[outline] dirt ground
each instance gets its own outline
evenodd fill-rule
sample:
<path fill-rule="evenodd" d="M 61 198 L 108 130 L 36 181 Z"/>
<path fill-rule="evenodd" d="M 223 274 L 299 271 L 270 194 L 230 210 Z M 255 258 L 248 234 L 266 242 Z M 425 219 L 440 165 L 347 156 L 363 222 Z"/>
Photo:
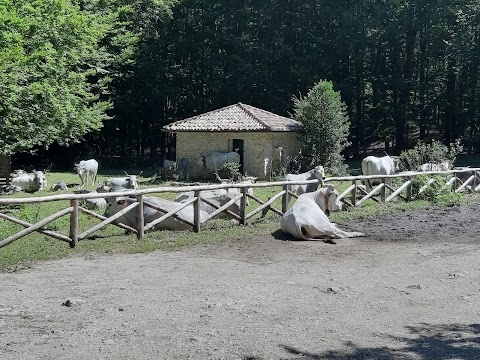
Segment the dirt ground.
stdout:
<path fill-rule="evenodd" d="M 480 359 L 480 250 L 479 221 L 480 205 L 466 207 L 436 208 L 356 220 L 340 228 L 367 233 L 365 238 L 339 240 L 337 246 L 318 241 L 292 241 L 278 232 L 254 240 L 230 241 L 217 245 L 198 246 L 174 253 L 156 252 L 147 254 L 77 257 L 39 264 L 0 275 L 0 359 L 355 359 Z"/>

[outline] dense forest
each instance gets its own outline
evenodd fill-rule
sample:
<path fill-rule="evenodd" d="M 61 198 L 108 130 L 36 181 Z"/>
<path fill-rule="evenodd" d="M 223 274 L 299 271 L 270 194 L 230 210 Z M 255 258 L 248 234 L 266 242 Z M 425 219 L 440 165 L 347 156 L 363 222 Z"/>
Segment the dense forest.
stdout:
<path fill-rule="evenodd" d="M 101 89 L 99 100 L 109 101 L 111 106 L 106 111 L 109 119 L 102 119 L 103 125 L 85 133 L 80 144 L 71 147 L 63 152 L 74 157 L 90 155 L 117 156 L 157 159 L 171 156 L 165 152 L 172 139 L 160 130 L 166 124 L 238 102 L 242 102 L 285 116 L 291 116 L 293 104 L 292 98 L 306 93 L 319 80 L 330 80 L 346 104 L 351 123 L 349 157 L 364 154 L 374 142 L 379 142 L 392 153 L 411 147 L 416 140 L 441 139 L 447 144 L 459 139 L 470 152 L 480 148 L 480 3 L 476 0 L 372 0 L 368 1 L 298 0 L 235 1 L 231 0 L 179 0 L 175 1 L 109 0 L 84 1 L 63 0 L 81 5 L 77 11 L 104 14 L 128 5 L 131 11 L 116 18 L 134 39 L 126 45 L 131 52 L 128 56 L 116 49 L 116 55 L 108 70 L 108 85 Z M 125 32 L 117 32 L 115 36 L 125 40 Z M 50 151 L 62 149 L 55 141 Z M 87 79 L 97 81 L 98 72 Z M 30 3 L 56 2 L 41 0 Z"/>

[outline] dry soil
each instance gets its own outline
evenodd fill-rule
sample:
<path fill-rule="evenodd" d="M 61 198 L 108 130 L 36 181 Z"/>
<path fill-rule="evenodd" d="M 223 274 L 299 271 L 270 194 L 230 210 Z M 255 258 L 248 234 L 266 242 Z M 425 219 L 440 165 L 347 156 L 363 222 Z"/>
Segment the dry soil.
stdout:
<path fill-rule="evenodd" d="M 480 359 L 480 242 L 478 217 L 480 205 L 465 207 L 438 208 L 359 219 L 339 227 L 346 229 L 366 232 L 366 238 L 339 240 L 336 246 L 319 241 L 293 241 L 279 231 L 254 240 L 237 240 L 215 245 L 196 246 L 176 253 L 156 252 L 147 254 L 76 257 L 38 264 L 0 275 L 0 359 L 317 359 Z"/>

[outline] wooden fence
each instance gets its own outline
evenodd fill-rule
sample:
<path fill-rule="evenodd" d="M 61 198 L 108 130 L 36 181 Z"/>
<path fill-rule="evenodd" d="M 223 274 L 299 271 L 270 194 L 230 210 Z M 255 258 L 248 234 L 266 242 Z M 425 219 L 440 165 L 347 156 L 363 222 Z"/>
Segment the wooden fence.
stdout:
<path fill-rule="evenodd" d="M 135 233 L 138 239 L 142 240 L 145 232 L 157 224 L 172 216 L 180 220 L 176 213 L 192 203 L 193 207 L 193 223 L 187 222 L 195 232 L 200 231 L 202 225 L 220 213 L 225 212 L 231 217 L 237 220 L 239 224 L 246 225 L 247 221 L 260 212 L 269 211 L 282 215 L 287 209 L 290 196 L 297 196 L 287 189 L 293 184 L 303 185 L 318 182 L 317 180 L 289 182 L 285 181 L 250 184 L 222 184 L 195 186 L 173 187 L 165 187 L 110 193 L 78 194 L 67 194 L 30 198 L 14 198 L 0 199 L 0 205 L 31 204 L 66 200 L 70 202 L 68 207 L 34 224 L 29 223 L 0 212 L 0 218 L 22 226 L 26 228 L 0 241 L 1 248 L 33 232 L 37 232 L 68 243 L 73 249 L 82 240 L 90 236 L 95 232 L 110 224 L 114 225 Z M 351 206 L 359 206 L 369 199 L 378 202 L 388 202 L 399 197 L 407 201 L 417 197 L 436 181 L 440 181 L 435 175 L 452 175 L 442 185 L 442 189 L 449 188 L 454 192 L 467 191 L 480 191 L 480 167 L 462 170 L 419 172 L 411 172 L 386 176 L 360 176 L 332 177 L 325 179 L 325 183 L 351 182 L 350 186 L 339 195 L 339 199 Z M 126 196 L 135 197 L 136 201 L 114 215 L 107 218 L 81 206 L 79 201 L 87 199 L 124 197 Z M 194 198 L 186 203 L 178 203 L 178 207 L 171 211 L 167 211 L 149 203 L 145 195 L 156 193 L 165 193 L 170 192 L 177 193 L 194 191 Z M 240 189 L 240 194 L 224 205 L 219 207 L 202 197 L 202 191 L 235 188 Z M 69 235 L 67 236 L 46 228 L 47 224 L 65 215 L 70 215 Z M 248 188 L 261 188 L 264 187 L 281 187 L 280 191 L 266 201 L 261 200 L 257 196 L 247 193 Z M 79 212 L 100 220 L 98 224 L 79 234 Z M 136 228 L 113 222 L 129 211 L 136 208 Z M 160 212 L 162 216 L 150 223 L 144 224 L 143 206 L 148 206 Z M 412 179 L 419 175 L 428 176 L 429 180 L 414 195 L 412 191 Z M 206 219 L 200 221 L 200 201 L 207 203 L 217 209 Z M 375 180 L 380 183 L 369 192 L 360 182 L 368 179 Z M 240 214 L 235 214 L 226 209 L 236 201 L 240 201 Z M 247 212 L 247 197 L 261 204 L 250 212 Z M 469 178 L 462 183 L 456 175 L 467 172 L 474 172 Z M 273 203 L 281 198 L 281 209 L 274 208 Z M 392 179 L 401 179 L 400 185 L 395 185 Z"/>

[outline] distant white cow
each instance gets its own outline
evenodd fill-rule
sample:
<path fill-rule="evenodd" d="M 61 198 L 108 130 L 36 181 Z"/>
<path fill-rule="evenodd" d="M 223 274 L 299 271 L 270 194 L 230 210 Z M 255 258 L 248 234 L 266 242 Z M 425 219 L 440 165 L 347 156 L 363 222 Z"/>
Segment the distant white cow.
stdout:
<path fill-rule="evenodd" d="M 172 216 L 157 224 L 153 228 L 153 230 L 160 230 L 164 229 L 173 230 L 191 230 L 191 226 Z M 117 197 L 116 199 L 108 204 L 107 216 L 111 216 L 122 210 L 137 200 L 126 197 Z M 165 213 L 171 211 L 180 206 L 179 203 L 155 197 L 145 197 L 144 201 L 165 210 Z M 136 218 L 137 210 L 135 207 L 129 211 L 114 222 L 122 223 L 133 228 L 137 228 Z M 144 224 L 149 223 L 156 219 L 160 218 L 164 213 L 154 209 L 146 205 L 143 208 Z M 193 210 L 193 206 L 189 205 L 175 214 L 182 219 L 194 223 Z M 205 221 L 208 216 L 206 212 L 200 210 L 200 220 L 201 222 Z"/>
<path fill-rule="evenodd" d="M 449 160 L 445 160 L 439 163 L 425 163 L 421 165 L 420 164 L 419 170 L 424 172 L 429 171 L 447 171 L 451 169 L 452 169 L 453 165 L 451 161 Z"/>
<path fill-rule="evenodd" d="M 257 177 L 247 176 L 243 177 L 241 181 L 237 182 L 234 182 L 233 179 L 223 179 L 216 173 L 215 172 L 216 179 L 222 184 L 252 184 L 256 183 Z M 240 190 L 235 188 L 231 188 L 227 191 L 231 194 L 235 193 L 234 197 L 235 196 L 240 193 Z M 253 188 L 247 188 L 247 194 L 252 195 L 254 195 Z M 247 196 L 246 202 L 247 207 L 250 203 L 249 202 L 249 198 Z"/>
<path fill-rule="evenodd" d="M 236 152 L 214 152 L 202 157 L 203 163 L 203 168 L 211 170 L 215 172 L 220 168 L 227 162 L 233 162 L 239 164 L 240 162 L 240 155 Z"/>
<path fill-rule="evenodd" d="M 125 172 L 127 176 L 125 177 L 121 177 L 111 178 L 105 181 L 105 185 L 111 188 L 112 187 L 122 187 L 128 189 L 132 189 L 137 190 L 139 189 L 138 178 L 136 175 L 129 175 L 129 174 Z M 141 171 L 140 176 L 142 173 Z"/>
<path fill-rule="evenodd" d="M 326 242 L 335 243 L 332 239 L 339 238 L 354 237 L 365 236 L 360 232 L 347 232 L 338 228 L 335 224 L 331 223 L 326 213 L 332 211 L 337 201 L 338 194 L 332 185 L 328 185 L 316 191 L 300 195 L 291 208 L 285 212 L 280 221 L 281 230 L 286 233 L 293 235 L 295 238 L 305 240 L 313 240 L 322 239 Z"/>
<path fill-rule="evenodd" d="M 290 185 L 289 190 L 298 196 L 302 194 L 315 191 L 319 185 L 323 185 L 323 180 L 325 177 L 324 166 L 319 165 L 314 168 L 304 173 L 298 174 L 287 174 L 284 181 L 301 181 L 318 179 L 321 182 L 316 183 L 301 185 Z"/>
<path fill-rule="evenodd" d="M 84 207 L 90 210 L 95 210 L 105 208 L 107 207 L 107 202 L 105 198 L 88 198 L 86 199 L 82 199 L 81 202 Z M 74 193 L 81 194 L 95 194 L 99 193 L 95 190 L 87 190 L 81 189 L 83 190 L 74 191 Z"/>
<path fill-rule="evenodd" d="M 88 178 L 90 175 L 91 179 L 91 184 L 94 185 L 96 180 L 97 172 L 98 174 L 98 162 L 94 159 L 90 159 L 88 160 L 84 160 L 80 161 L 77 165 L 75 162 L 75 168 L 81 180 L 81 187 L 88 186 Z"/>
<path fill-rule="evenodd" d="M 21 191 L 29 192 L 31 193 L 44 190 L 47 186 L 47 180 L 44 172 L 40 171 L 36 171 L 34 170 L 32 174 L 25 174 L 16 176 L 12 178 L 11 184 L 21 189 Z"/>
<path fill-rule="evenodd" d="M 51 191 L 55 192 L 58 191 L 63 191 L 68 189 L 68 188 L 65 182 L 61 181 L 58 183 L 54 183 L 51 187 Z"/>
<path fill-rule="evenodd" d="M 397 158 L 386 155 L 382 157 L 368 156 L 363 159 L 361 164 L 362 170 L 363 175 L 392 175 L 396 173 L 397 167 Z M 379 179 L 369 179 L 365 181 L 365 183 L 367 192 L 370 192 L 371 186 L 378 184 L 382 181 Z"/>

